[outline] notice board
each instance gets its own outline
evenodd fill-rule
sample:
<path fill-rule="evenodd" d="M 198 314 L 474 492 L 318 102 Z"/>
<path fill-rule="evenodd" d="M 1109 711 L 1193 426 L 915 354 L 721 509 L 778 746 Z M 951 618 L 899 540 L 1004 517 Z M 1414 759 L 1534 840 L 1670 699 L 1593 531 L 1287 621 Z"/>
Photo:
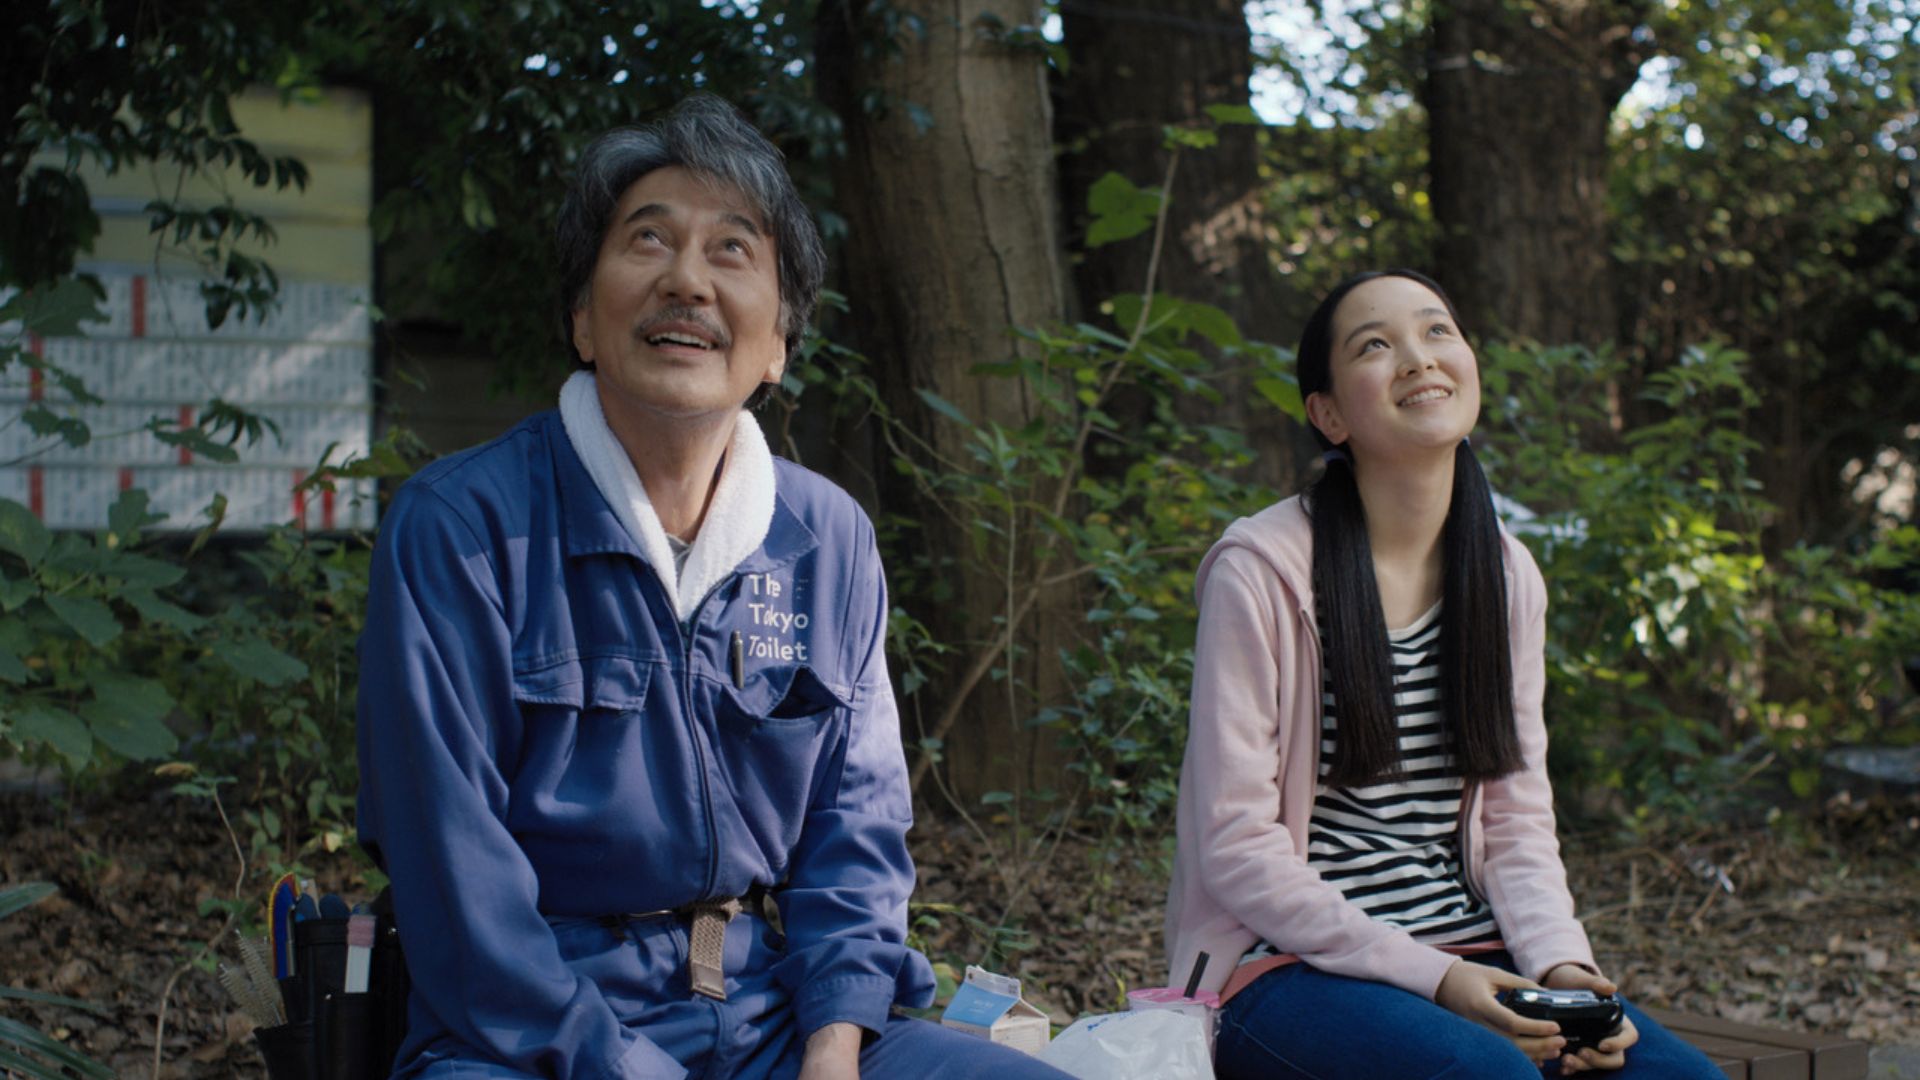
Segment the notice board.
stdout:
<path fill-rule="evenodd" d="M 23 503 L 52 528 L 102 528 L 118 492 L 138 486 L 149 494 L 153 510 L 169 515 L 161 529 L 198 530 L 215 493 L 225 494 L 227 529 L 258 529 L 289 522 L 313 529 L 367 528 L 375 522 L 372 482 L 339 481 L 335 492 L 303 491 L 300 483 L 330 449 L 333 465 L 365 453 L 373 433 L 371 109 L 364 95 L 342 89 L 290 104 L 266 89 L 236 98 L 231 109 L 242 134 L 269 156 L 294 155 L 310 169 L 307 189 L 258 189 L 235 172 L 182 173 L 176 165 L 129 166 L 112 175 L 84 173 L 103 231 L 78 267 L 104 285 L 106 321 L 84 324 L 82 336 L 28 339 L 28 349 L 82 379 L 103 404 L 77 405 L 36 373 L 14 368 L 0 384 L 0 406 L 9 416 L 0 436 L 0 495 Z M 280 282 L 278 303 L 261 318 L 230 315 L 218 329 L 208 327 L 199 286 L 207 269 L 151 232 L 148 202 L 177 194 L 191 204 L 214 206 L 225 199 L 268 217 L 277 236 L 271 244 L 243 240 L 241 249 L 270 263 Z M 216 398 L 276 423 L 279 433 L 237 448 L 238 463 L 216 463 L 137 431 L 156 416 L 187 426 Z M 33 435 L 18 415 L 32 401 L 85 421 L 94 437 L 78 448 Z"/>

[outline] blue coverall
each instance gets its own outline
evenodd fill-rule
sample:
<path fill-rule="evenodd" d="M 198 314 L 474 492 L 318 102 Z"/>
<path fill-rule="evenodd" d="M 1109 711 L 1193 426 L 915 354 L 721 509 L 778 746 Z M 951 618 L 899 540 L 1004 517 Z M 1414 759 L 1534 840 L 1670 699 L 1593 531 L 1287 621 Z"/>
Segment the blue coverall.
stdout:
<path fill-rule="evenodd" d="M 766 540 L 680 624 L 662 584 L 593 482 L 554 413 L 541 413 L 490 443 L 434 463 L 402 487 L 386 516 L 375 550 L 359 692 L 360 836 L 390 876 L 414 991 L 398 1075 L 448 1073 L 435 1062 L 484 1062 L 472 1075 L 641 1078 L 792 1076 L 806 1035 L 833 1021 L 852 1021 L 896 1047 L 887 1075 L 935 1075 L 911 1058 L 1001 1049 L 921 1022 L 904 1042 L 892 1006 L 929 1004 L 935 983 L 927 961 L 903 942 L 913 871 L 905 841 L 911 811 L 897 716 L 884 658 L 887 608 L 871 523 L 844 491 L 800 467 L 775 459 L 777 500 Z M 775 888 L 785 942 L 756 914 L 738 917 L 728 930 L 725 1003 L 690 993 L 686 918 L 668 915 L 609 926 L 604 917 L 745 894 L 753 884 Z M 1060 1075 L 1016 1054 L 1011 1075 Z"/>

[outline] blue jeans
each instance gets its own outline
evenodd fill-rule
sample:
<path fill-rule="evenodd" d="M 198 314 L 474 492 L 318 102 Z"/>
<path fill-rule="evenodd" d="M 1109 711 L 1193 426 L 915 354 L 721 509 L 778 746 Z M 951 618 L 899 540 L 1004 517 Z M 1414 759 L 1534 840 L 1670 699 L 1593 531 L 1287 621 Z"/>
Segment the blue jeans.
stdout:
<path fill-rule="evenodd" d="M 1235 995 L 1221 1011 L 1214 1062 L 1219 1080 L 1537 1080 L 1544 1073 L 1502 1035 L 1451 1012 L 1425 998 L 1388 984 L 1326 973 L 1303 962 L 1272 970 Z M 1613 1072 L 1588 1072 L 1599 1080 L 1724 1080 L 1724 1074 L 1697 1050 L 1678 1039 L 1629 1003 L 1625 1010 L 1639 1033 L 1639 1041 L 1627 1051 L 1624 1069 Z M 1474 956 L 1471 960 L 1512 970 L 1512 960 L 1503 952 Z M 1559 1075 L 1557 1061 L 1544 1069 L 1546 1076 Z"/>

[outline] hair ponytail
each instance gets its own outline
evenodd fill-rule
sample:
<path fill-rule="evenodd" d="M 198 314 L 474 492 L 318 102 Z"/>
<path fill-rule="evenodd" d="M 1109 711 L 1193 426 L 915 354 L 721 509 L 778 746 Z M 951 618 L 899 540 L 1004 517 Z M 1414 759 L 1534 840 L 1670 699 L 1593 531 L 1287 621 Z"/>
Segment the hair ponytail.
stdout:
<path fill-rule="evenodd" d="M 1325 664 L 1340 714 L 1328 783 L 1346 786 L 1403 775 L 1398 744 L 1398 730 L 1393 708 L 1393 667 L 1388 635 L 1374 571 L 1363 507 L 1351 463 L 1343 455 L 1329 454 L 1326 472 L 1311 488 L 1308 497 L 1313 539 L 1313 585 Z"/>
<path fill-rule="evenodd" d="M 1503 543 L 1490 487 L 1471 447 L 1464 439 L 1456 450 L 1451 502 L 1443 534 L 1442 697 L 1454 739 L 1454 752 L 1459 769 L 1468 779 L 1491 779 L 1516 770 L 1521 763 L 1513 705 L 1511 650 Z"/>

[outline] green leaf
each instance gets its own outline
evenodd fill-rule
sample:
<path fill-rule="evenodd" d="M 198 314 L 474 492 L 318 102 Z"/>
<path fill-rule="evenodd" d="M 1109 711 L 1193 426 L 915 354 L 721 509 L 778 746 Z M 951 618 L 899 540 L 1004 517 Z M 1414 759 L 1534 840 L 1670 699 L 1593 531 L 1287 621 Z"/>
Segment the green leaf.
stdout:
<path fill-rule="evenodd" d="M 118 637 L 122 628 L 108 605 L 90 597 L 45 594 L 41 599 L 59 618 L 95 647 L 103 646 Z"/>
<path fill-rule="evenodd" d="M 461 187 L 462 193 L 461 210 L 463 221 L 474 231 L 485 231 L 493 228 L 497 223 L 496 215 L 486 191 L 474 173 L 467 171 L 461 174 Z"/>
<path fill-rule="evenodd" d="M 1107 216 L 1134 213 L 1143 196 L 1152 198 L 1118 172 L 1108 172 L 1097 181 L 1088 192 L 1088 209 L 1096 216 Z"/>
<path fill-rule="evenodd" d="M 1088 207 L 1093 216 L 1087 235 L 1086 243 L 1089 249 L 1135 236 L 1151 228 L 1160 204 L 1160 192 L 1140 188 L 1116 172 L 1109 172 L 1098 180 L 1089 191 Z"/>
<path fill-rule="evenodd" d="M 309 672 L 306 664 L 274 647 L 258 637 L 248 636 L 232 640 L 216 650 L 221 659 L 237 673 L 269 687 L 278 687 L 305 678 Z"/>
<path fill-rule="evenodd" d="M 164 624 L 189 634 L 196 632 L 206 625 L 207 619 L 160 598 L 153 591 L 146 589 L 132 589 L 122 594 L 122 598 L 147 622 Z"/>
<path fill-rule="evenodd" d="M 0 887 L 0 920 L 5 918 L 35 904 L 59 891 L 55 884 L 44 882 L 28 882 L 15 885 Z"/>
<path fill-rule="evenodd" d="M 980 802 L 984 805 L 998 805 L 1012 802 L 1014 798 L 1012 793 L 1005 791 L 990 791 L 981 795 Z"/>
<path fill-rule="evenodd" d="M 91 429 L 87 423 L 74 416 L 64 416 L 42 404 L 34 404 L 22 411 L 21 418 L 36 438 L 58 437 L 67 447 L 84 447 L 92 440 Z"/>
<path fill-rule="evenodd" d="M 50 746 L 66 760 L 70 769 L 77 771 L 85 766 L 92 757 L 93 737 L 82 720 L 66 710 L 42 703 L 35 702 L 14 716 L 11 738 L 18 744 L 40 743 Z"/>
<path fill-rule="evenodd" d="M 1307 422 L 1302 395 L 1296 382 L 1292 380 L 1278 377 L 1268 377 L 1255 380 L 1254 385 L 1257 392 L 1291 418 L 1303 424 Z"/>
<path fill-rule="evenodd" d="M 1790 787 L 1796 796 L 1803 798 L 1811 798 L 1818 790 L 1820 775 L 1819 768 L 1803 766 L 1791 770 L 1788 778 Z"/>
<path fill-rule="evenodd" d="M 132 488 L 121 493 L 109 510 L 109 529 L 125 544 L 130 544 L 138 538 L 140 532 L 145 526 L 164 520 L 165 515 L 149 512 L 149 494 L 142 489 Z"/>
<path fill-rule="evenodd" d="M 1215 130 L 1187 127 L 1169 126 L 1163 129 L 1164 145 L 1171 147 L 1180 147 L 1199 150 L 1209 149 L 1218 144 L 1219 136 Z"/>
<path fill-rule="evenodd" d="M 59 1063 L 79 1072 L 86 1077 L 112 1080 L 114 1074 L 110 1069 L 21 1022 L 0 1016 L 0 1042 L 10 1043 Z M 38 1075 L 52 1078 L 60 1077 L 60 1072 L 49 1070 Z"/>
<path fill-rule="evenodd" d="M 1214 104 L 1205 107 L 1205 114 L 1217 124 L 1222 125 L 1242 124 L 1259 125 L 1263 123 L 1253 108 L 1249 105 Z"/>
<path fill-rule="evenodd" d="M 87 721 L 96 737 L 114 751 L 132 760 L 151 760 L 169 755 L 178 747 L 178 740 L 164 724 L 164 719 L 175 703 L 160 682 L 114 673 L 96 675 L 92 681 L 94 697 L 81 705 L 81 714 Z"/>
<path fill-rule="evenodd" d="M 0 498 L 0 549 L 21 556 L 30 567 L 37 565 L 44 556 L 52 541 L 51 534 L 34 514 L 25 506 L 10 499 Z"/>
<path fill-rule="evenodd" d="M 15 652 L 0 645 L 0 680 L 22 685 L 30 679 L 31 673 Z"/>
<path fill-rule="evenodd" d="M 965 426 L 973 426 L 972 421 L 954 405 L 930 390 L 920 389 L 915 392 L 930 408 L 951 420 Z"/>
<path fill-rule="evenodd" d="M 185 448 L 191 453 L 221 464 L 231 464 L 238 461 L 238 453 L 231 445 L 216 441 L 206 432 L 198 427 L 179 428 L 173 421 L 162 418 L 154 418 L 145 429 L 162 442 L 171 446 Z"/>
<path fill-rule="evenodd" d="M 1152 227 L 1153 218 L 1143 215 L 1127 215 L 1096 218 L 1089 227 L 1085 243 L 1088 248 L 1095 248 L 1137 236 Z"/>
<path fill-rule="evenodd" d="M 36 289 L 17 294 L 0 308 L 0 323 L 21 320 L 26 333 L 49 337 L 75 336 L 82 334 L 81 323 L 106 321 L 107 317 L 97 304 L 101 298 L 93 285 L 79 277 L 68 277 L 49 288 Z"/>
<path fill-rule="evenodd" d="M 74 532 L 59 532 L 54 535 L 53 543 L 44 560 L 44 567 L 78 577 L 97 575 L 112 556 L 110 551 L 97 547 L 90 536 Z"/>
<path fill-rule="evenodd" d="M 30 579 L 11 580 L 0 575 L 0 611 L 10 612 L 16 609 L 39 593 L 39 587 Z"/>
<path fill-rule="evenodd" d="M 1225 347 L 1236 346 L 1242 343 L 1243 338 L 1233 318 L 1223 310 L 1213 305 L 1199 302 L 1188 302 L 1185 306 L 1184 317 L 1189 327 L 1203 335 L 1216 346 Z"/>
<path fill-rule="evenodd" d="M 142 589 L 164 588 L 182 580 L 187 572 L 184 567 L 145 556 L 127 553 L 114 555 L 103 561 L 101 569 L 103 573 L 122 582 L 129 588 Z"/>

